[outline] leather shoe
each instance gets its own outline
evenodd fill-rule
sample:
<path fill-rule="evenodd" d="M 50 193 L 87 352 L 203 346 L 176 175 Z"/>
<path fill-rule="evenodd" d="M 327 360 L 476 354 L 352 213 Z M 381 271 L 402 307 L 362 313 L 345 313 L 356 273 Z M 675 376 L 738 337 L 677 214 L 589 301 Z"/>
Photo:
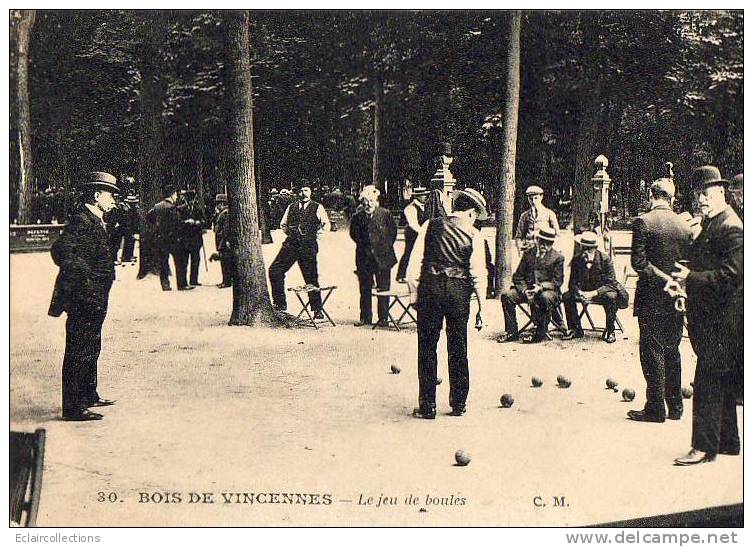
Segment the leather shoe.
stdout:
<path fill-rule="evenodd" d="M 231 287 L 232 286 L 231 284 L 221 283 L 216 285 L 218 289 L 219 288 L 222 289 Z"/>
<path fill-rule="evenodd" d="M 89 408 L 96 407 L 101 407 L 114 405 L 116 401 L 114 400 L 109 400 L 101 398 L 87 405 Z"/>
<path fill-rule="evenodd" d="M 667 419 L 672 420 L 680 420 L 682 416 L 682 411 L 670 411 L 667 416 Z"/>
<path fill-rule="evenodd" d="M 614 331 L 609 331 L 605 333 L 604 338 L 603 338 L 606 343 L 615 343 L 616 341 L 616 336 Z"/>
<path fill-rule="evenodd" d="M 315 320 L 324 319 L 325 317 L 322 311 L 315 311 L 313 315 L 313 317 Z"/>
<path fill-rule="evenodd" d="M 63 415 L 63 421 L 88 421 L 101 420 L 104 416 L 100 414 L 90 411 L 87 409 L 81 409 L 81 410 Z"/>
<path fill-rule="evenodd" d="M 414 418 L 427 419 L 432 419 L 432 420 L 436 418 L 436 410 L 433 408 L 423 408 L 419 407 L 414 409 L 412 415 Z"/>
<path fill-rule="evenodd" d="M 703 452 L 696 449 L 691 449 L 687 455 L 674 460 L 675 464 L 679 466 L 687 466 L 696 464 L 714 462 L 716 455 Z"/>
<path fill-rule="evenodd" d="M 170 291 L 172 290 L 170 286 L 163 286 L 162 289 L 164 291 Z"/>
<path fill-rule="evenodd" d="M 181 291 L 185 291 L 192 290 L 196 287 L 192 286 L 189 285 L 184 287 L 179 287 L 178 290 Z"/>
<path fill-rule="evenodd" d="M 389 322 L 386 320 L 379 320 L 375 325 L 376 327 L 383 328 L 388 328 L 389 326 Z"/>
<path fill-rule="evenodd" d="M 572 331 L 568 331 L 562 336 L 562 340 L 569 340 L 579 338 L 583 338 L 585 333 L 581 330 L 570 330 Z"/>
<path fill-rule="evenodd" d="M 504 343 L 516 341 L 520 340 L 519 333 L 515 332 L 511 332 L 509 333 L 504 333 L 500 335 L 496 338 L 496 342 L 500 343 Z"/>
<path fill-rule="evenodd" d="M 357 327 L 368 326 L 372 326 L 372 322 L 370 321 L 359 321 L 353 324 Z"/>
<path fill-rule="evenodd" d="M 531 336 L 524 339 L 523 338 L 523 343 L 528 344 L 540 343 L 541 342 L 547 340 L 547 336 L 545 334 L 537 333 L 536 333 Z"/>
<path fill-rule="evenodd" d="M 664 417 L 649 413 L 643 410 L 630 410 L 627 414 L 628 418 L 634 421 L 647 422 L 658 423 L 662 423 L 666 420 Z"/>
<path fill-rule="evenodd" d="M 724 449 L 720 448 L 719 450 L 719 454 L 725 455 L 736 456 L 740 454 L 740 448 L 739 446 L 735 449 Z"/>
<path fill-rule="evenodd" d="M 464 406 L 460 407 L 453 407 L 453 409 L 447 414 L 450 416 L 454 416 L 458 417 L 464 415 L 466 412 L 466 408 L 467 407 Z"/>

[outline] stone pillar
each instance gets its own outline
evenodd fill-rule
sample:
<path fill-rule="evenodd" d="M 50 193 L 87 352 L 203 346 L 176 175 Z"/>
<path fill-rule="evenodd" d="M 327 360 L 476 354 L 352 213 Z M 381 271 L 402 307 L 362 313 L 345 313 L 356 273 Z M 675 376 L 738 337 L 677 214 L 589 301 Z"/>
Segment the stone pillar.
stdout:
<path fill-rule="evenodd" d="M 445 208 L 448 212 L 451 210 L 451 195 L 455 188 L 456 181 L 449 168 L 453 161 L 451 147 L 450 143 L 442 143 L 440 146 L 439 155 L 436 160 L 437 168 L 431 180 L 429 187 L 433 189 L 441 189 Z"/>
<path fill-rule="evenodd" d="M 596 220 L 599 228 L 598 232 L 602 238 L 605 250 L 610 250 L 607 221 L 610 205 L 610 189 L 612 181 L 606 170 L 609 162 L 607 158 L 603 155 L 599 155 L 595 160 L 596 172 L 591 180 L 593 191 L 592 216 L 592 228 L 596 229 L 593 220 Z"/>

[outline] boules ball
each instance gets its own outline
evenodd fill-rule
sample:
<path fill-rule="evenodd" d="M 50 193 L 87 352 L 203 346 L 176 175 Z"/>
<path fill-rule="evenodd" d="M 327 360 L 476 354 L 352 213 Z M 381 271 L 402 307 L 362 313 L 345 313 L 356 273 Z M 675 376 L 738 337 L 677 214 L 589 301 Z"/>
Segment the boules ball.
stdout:
<path fill-rule="evenodd" d="M 543 381 L 539 378 L 534 376 L 533 378 L 532 376 L 531 382 L 532 386 L 537 388 L 542 386 L 543 385 Z"/>
<path fill-rule="evenodd" d="M 510 408 L 513 404 L 514 402 L 514 398 L 509 394 L 506 393 L 502 395 L 500 399 L 500 403 L 503 408 Z"/>
<path fill-rule="evenodd" d="M 693 396 L 693 388 L 689 387 L 683 387 L 681 391 L 682 393 L 683 398 L 688 399 L 692 398 Z"/>
<path fill-rule="evenodd" d="M 632 401 L 635 397 L 635 391 L 629 388 L 625 388 L 622 392 L 622 396 L 624 401 L 628 402 Z"/>
<path fill-rule="evenodd" d="M 469 455 L 462 450 L 458 450 L 455 454 L 455 460 L 458 466 L 466 466 L 470 463 L 471 459 Z"/>
<path fill-rule="evenodd" d="M 618 386 L 618 382 L 610 378 L 609 377 L 606 381 L 606 385 L 608 389 L 613 389 Z"/>
<path fill-rule="evenodd" d="M 391 365 L 391 373 L 394 374 L 399 374 L 401 371 L 401 369 L 395 365 Z"/>
<path fill-rule="evenodd" d="M 569 379 L 562 375 L 557 376 L 557 382 L 560 388 L 568 388 L 570 387 L 572 383 Z"/>

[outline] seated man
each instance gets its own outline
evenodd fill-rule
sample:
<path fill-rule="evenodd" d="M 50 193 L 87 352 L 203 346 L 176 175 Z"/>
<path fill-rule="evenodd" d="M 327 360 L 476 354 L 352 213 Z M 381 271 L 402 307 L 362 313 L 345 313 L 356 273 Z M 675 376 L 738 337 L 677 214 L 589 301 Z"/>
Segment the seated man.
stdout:
<path fill-rule="evenodd" d="M 583 252 L 574 256 L 572 260 L 568 291 L 563 296 L 569 332 L 564 335 L 563 339 L 581 338 L 584 336 L 577 310 L 576 301 L 598 303 L 604 307 L 606 318 L 606 326 L 602 338 L 608 343 L 614 343 L 616 339 L 614 328 L 617 310 L 626 308 L 628 304 L 628 293 L 616 280 L 614 269 L 611 259 L 604 253 L 597 249 L 598 244 L 597 235 L 593 232 L 585 232 L 575 237 Z"/>
<path fill-rule="evenodd" d="M 547 338 L 547 332 L 552 313 L 558 306 L 561 296 L 560 290 L 564 277 L 564 256 L 552 248 L 557 232 L 549 227 L 542 227 L 535 237 L 535 246 L 526 250 L 513 277 L 513 288 L 503 293 L 501 298 L 505 320 L 505 332 L 496 341 L 507 342 L 518 340 L 519 336 L 515 305 L 528 300 L 536 330 L 534 336 L 524 342 L 537 343 Z"/>

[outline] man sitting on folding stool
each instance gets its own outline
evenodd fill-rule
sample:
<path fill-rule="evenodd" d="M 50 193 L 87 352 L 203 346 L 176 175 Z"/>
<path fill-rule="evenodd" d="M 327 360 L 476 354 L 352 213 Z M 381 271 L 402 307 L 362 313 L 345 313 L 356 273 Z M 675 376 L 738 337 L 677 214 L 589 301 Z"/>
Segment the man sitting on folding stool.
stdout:
<path fill-rule="evenodd" d="M 530 305 L 532 319 L 536 327 L 535 334 L 530 338 L 523 341 L 527 343 L 538 343 L 548 338 L 547 333 L 553 311 L 557 309 L 561 298 L 560 288 L 564 278 L 564 256 L 552 247 L 557 232 L 549 227 L 542 227 L 535 235 L 535 246 L 526 249 L 513 276 L 513 287 L 502 294 L 501 299 L 505 321 L 505 332 L 497 338 L 497 342 L 508 342 L 518 340 L 519 336 L 515 305 L 527 301 Z"/>
<path fill-rule="evenodd" d="M 599 304 L 604 307 L 606 318 L 606 325 L 602 337 L 607 343 L 614 343 L 616 339 L 614 328 L 617 310 L 628 307 L 628 293 L 621 284 L 617 282 L 612 261 L 608 256 L 597 248 L 598 244 L 597 235 L 593 232 L 584 232 L 575 238 L 582 248 L 582 253 L 575 255 L 572 260 L 569 282 L 569 290 L 563 295 L 563 299 L 569 330 L 562 338 L 566 340 L 584 337 L 579 314 L 577 308 L 577 302 L 581 302 L 585 306 L 591 303 Z"/>

